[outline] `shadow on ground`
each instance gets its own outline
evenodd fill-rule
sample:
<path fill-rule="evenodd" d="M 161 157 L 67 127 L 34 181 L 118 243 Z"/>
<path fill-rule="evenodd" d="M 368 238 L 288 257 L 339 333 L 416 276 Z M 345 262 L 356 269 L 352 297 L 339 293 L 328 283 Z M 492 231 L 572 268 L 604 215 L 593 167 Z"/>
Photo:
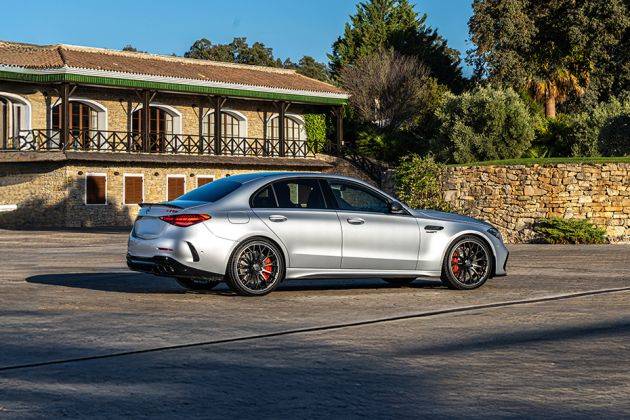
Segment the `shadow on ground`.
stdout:
<path fill-rule="evenodd" d="M 27 278 L 27 282 L 37 284 L 88 289 L 101 291 L 127 293 L 158 293 L 162 294 L 175 293 L 183 293 L 187 291 L 179 286 L 174 279 L 166 277 L 159 277 L 147 274 L 124 272 L 107 272 L 103 273 L 79 273 L 35 275 Z M 387 283 L 380 279 L 324 279 L 320 280 L 292 280 L 285 282 L 278 287 L 274 293 L 286 291 L 332 290 L 383 289 L 396 289 L 402 287 Z M 440 281 L 419 279 L 403 287 L 407 289 L 443 288 Z M 218 289 L 203 293 L 212 294 L 231 294 L 226 285 L 222 284 L 216 288 Z"/>

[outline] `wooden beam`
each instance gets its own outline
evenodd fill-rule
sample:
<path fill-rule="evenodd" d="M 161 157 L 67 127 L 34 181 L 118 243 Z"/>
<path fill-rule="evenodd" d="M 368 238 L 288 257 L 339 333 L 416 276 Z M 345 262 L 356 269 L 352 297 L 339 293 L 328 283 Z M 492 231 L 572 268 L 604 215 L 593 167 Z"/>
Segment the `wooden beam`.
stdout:
<path fill-rule="evenodd" d="M 64 150 L 67 144 L 68 144 L 69 140 L 70 113 L 71 109 L 69 100 L 70 94 L 70 85 L 67 83 L 63 83 L 61 86 L 60 93 L 61 105 L 60 112 L 61 126 L 60 149 Z"/>
<path fill-rule="evenodd" d="M 150 126 L 150 112 L 151 92 L 148 90 L 144 90 L 142 93 L 142 101 L 143 103 L 141 123 L 142 143 L 142 150 L 145 152 L 150 152 L 150 138 L 149 134 Z"/>
<path fill-rule="evenodd" d="M 279 111 L 278 120 L 279 128 L 278 126 L 279 155 L 282 157 L 286 156 L 286 139 L 285 126 L 286 112 L 289 108 L 291 104 L 283 101 L 280 101 L 277 106 Z"/>
<path fill-rule="evenodd" d="M 340 153 L 343 146 L 344 141 L 343 134 L 343 107 L 337 107 L 335 112 L 336 116 L 336 153 Z"/>
<path fill-rule="evenodd" d="M 221 110 L 227 98 L 219 96 L 215 96 L 214 99 L 214 149 L 215 155 L 220 155 L 221 153 L 222 126 L 221 121 Z"/>

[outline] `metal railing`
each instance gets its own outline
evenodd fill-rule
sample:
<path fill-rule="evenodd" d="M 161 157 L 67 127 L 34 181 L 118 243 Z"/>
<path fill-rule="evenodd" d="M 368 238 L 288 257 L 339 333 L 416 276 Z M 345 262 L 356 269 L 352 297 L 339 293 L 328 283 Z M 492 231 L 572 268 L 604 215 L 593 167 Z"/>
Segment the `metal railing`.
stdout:
<path fill-rule="evenodd" d="M 145 137 L 143 133 L 135 132 L 108 131 L 96 130 L 69 130 L 67 141 L 64 141 L 61 130 L 35 129 L 21 131 L 16 135 L 0 139 L 0 151 L 30 151 L 34 152 L 67 151 L 169 154 L 233 156 L 281 157 L 281 145 L 278 139 L 269 138 L 265 139 L 245 137 L 223 138 L 217 139 L 213 137 L 185 134 L 180 135 L 160 133 L 150 133 Z M 305 140 L 284 140 L 284 156 L 296 158 L 303 157 L 314 157 L 318 151 Z"/>

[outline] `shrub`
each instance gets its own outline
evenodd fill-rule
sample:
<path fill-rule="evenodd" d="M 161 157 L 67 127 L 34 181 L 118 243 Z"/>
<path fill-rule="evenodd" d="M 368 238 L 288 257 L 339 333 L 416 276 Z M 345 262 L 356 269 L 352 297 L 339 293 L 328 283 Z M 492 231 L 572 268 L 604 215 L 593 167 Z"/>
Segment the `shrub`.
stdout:
<path fill-rule="evenodd" d="M 396 191 L 398 198 L 413 208 L 424 208 L 445 211 L 451 210 L 448 203 L 444 201 L 442 194 L 441 176 L 444 166 L 436 162 L 432 155 L 428 155 L 424 159 L 417 155 L 409 155 L 402 159 L 401 163 L 396 169 L 395 173 Z"/>
<path fill-rule="evenodd" d="M 447 151 L 452 153 L 455 162 L 460 163 L 488 160 L 519 158 L 528 150 L 534 137 L 535 120 L 530 113 L 528 107 L 515 91 L 511 89 L 499 89 L 491 87 L 483 87 L 459 95 L 447 94 L 443 105 L 438 111 L 438 116 L 441 121 L 440 137 Z"/>
<path fill-rule="evenodd" d="M 310 147 L 318 152 L 322 151 L 326 145 L 328 128 L 327 125 L 326 116 L 322 114 L 304 114 L 306 136 Z"/>
<path fill-rule="evenodd" d="M 607 243 L 606 233 L 603 229 L 596 227 L 586 220 L 580 219 L 565 219 L 557 217 L 541 219 L 534 224 L 534 231 L 539 235 L 539 239 L 543 242 L 551 244 L 598 244 Z"/>

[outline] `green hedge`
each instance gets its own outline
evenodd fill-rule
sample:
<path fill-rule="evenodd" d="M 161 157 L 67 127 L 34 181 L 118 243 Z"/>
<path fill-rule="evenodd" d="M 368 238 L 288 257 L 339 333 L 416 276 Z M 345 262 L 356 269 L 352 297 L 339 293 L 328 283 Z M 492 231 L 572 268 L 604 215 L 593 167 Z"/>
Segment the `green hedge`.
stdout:
<path fill-rule="evenodd" d="M 538 239 L 542 242 L 552 244 L 600 244 L 607 243 L 606 232 L 602 229 L 594 226 L 588 220 L 580 219 L 564 219 L 557 217 L 547 218 L 538 220 L 534 225 L 533 229 L 539 235 Z"/>

